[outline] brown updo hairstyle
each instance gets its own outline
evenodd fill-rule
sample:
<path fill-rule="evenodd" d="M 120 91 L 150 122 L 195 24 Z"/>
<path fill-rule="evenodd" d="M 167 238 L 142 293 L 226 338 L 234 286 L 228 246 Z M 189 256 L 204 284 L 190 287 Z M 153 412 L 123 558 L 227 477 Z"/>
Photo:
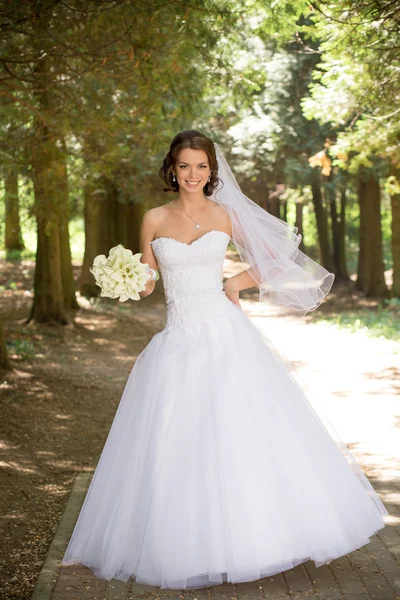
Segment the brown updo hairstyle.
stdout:
<path fill-rule="evenodd" d="M 173 181 L 173 169 L 177 163 L 179 152 L 183 149 L 188 148 L 198 150 L 203 150 L 207 155 L 211 171 L 210 176 L 210 180 L 203 188 L 205 196 L 211 196 L 213 190 L 217 188 L 219 180 L 218 175 L 218 165 L 213 140 L 196 130 L 186 130 L 177 134 L 172 141 L 168 152 L 159 171 L 159 176 L 169 186 L 161 190 L 168 193 L 177 193 L 179 189 L 178 181 Z"/>

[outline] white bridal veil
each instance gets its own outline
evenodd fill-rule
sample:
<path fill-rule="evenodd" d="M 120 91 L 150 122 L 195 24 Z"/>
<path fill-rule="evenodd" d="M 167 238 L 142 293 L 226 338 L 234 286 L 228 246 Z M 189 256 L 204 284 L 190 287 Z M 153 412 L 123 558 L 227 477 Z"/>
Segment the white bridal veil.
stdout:
<path fill-rule="evenodd" d="M 259 300 L 278 306 L 282 312 L 296 311 L 304 314 L 317 308 L 331 289 L 335 276 L 302 252 L 299 247 L 302 238 L 296 227 L 289 226 L 286 222 L 270 214 L 246 196 L 241 190 L 218 144 L 214 143 L 218 165 L 218 176 L 222 182 L 212 195 L 213 200 L 219 203 L 229 214 L 232 224 L 232 239 L 242 262 L 250 264 L 248 271 L 259 287 Z"/>

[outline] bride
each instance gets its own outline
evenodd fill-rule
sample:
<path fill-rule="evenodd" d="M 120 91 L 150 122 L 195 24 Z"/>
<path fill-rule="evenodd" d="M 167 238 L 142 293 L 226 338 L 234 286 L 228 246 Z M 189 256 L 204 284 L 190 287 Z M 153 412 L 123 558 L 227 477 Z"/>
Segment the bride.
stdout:
<path fill-rule="evenodd" d="M 239 291 L 257 286 L 260 300 L 283 310 L 303 314 L 318 307 L 331 288 L 334 276 L 297 249 L 301 239 L 296 229 L 267 213 L 242 193 L 218 145 L 198 131 L 190 130 L 175 135 L 160 171 L 166 191 L 178 193 L 173 200 L 144 214 L 141 229 L 141 258 L 153 271 L 160 270 L 167 304 L 166 328 L 155 334 L 136 360 L 130 374 L 63 560 L 63 565 L 80 563 L 89 567 L 98 578 L 129 580 L 165 588 L 182 589 L 258 580 L 312 559 L 317 567 L 368 544 L 371 536 L 384 526 L 385 507 L 355 459 L 329 423 L 318 414 L 266 336 L 251 321 L 239 304 Z M 249 268 L 223 282 L 223 261 L 230 239 Z M 141 295 L 145 297 L 153 292 L 156 280 L 150 279 Z"/>

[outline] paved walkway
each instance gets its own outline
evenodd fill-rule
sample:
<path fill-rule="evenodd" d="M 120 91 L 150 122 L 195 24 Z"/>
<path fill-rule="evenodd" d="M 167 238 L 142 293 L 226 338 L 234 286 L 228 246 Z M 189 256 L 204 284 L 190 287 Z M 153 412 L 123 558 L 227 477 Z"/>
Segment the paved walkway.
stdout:
<path fill-rule="evenodd" d="M 280 600 L 284 599 L 355 600 L 400 600 L 400 463 L 399 440 L 399 354 L 394 345 L 384 340 L 372 340 L 359 334 L 354 335 L 322 325 L 309 326 L 302 320 L 269 320 L 258 303 L 242 301 L 242 306 L 252 317 L 256 325 L 266 331 L 271 340 L 296 366 L 302 380 L 363 468 L 390 513 L 386 520 L 387 525 L 366 546 L 317 569 L 312 561 L 275 576 L 249 583 L 220 585 L 192 590 L 171 590 L 136 584 L 131 580 L 125 583 L 114 580 L 106 582 L 95 577 L 89 568 L 81 566 L 60 567 L 60 563 L 92 475 L 85 473 L 78 474 L 69 500 L 50 548 L 36 585 L 32 600 L 122 600 L 165 597 L 186 600 Z M 159 305 L 153 307 L 148 302 L 137 317 L 158 330 L 161 324 Z"/>
<path fill-rule="evenodd" d="M 32 600 L 128 600 L 136 598 L 158 598 L 162 596 L 178 600 L 266 600 L 298 599 L 341 600 L 391 600 L 400 598 L 400 509 L 390 502 L 390 495 L 397 496 L 400 490 L 394 485 L 381 488 L 376 481 L 371 481 L 383 499 L 387 498 L 385 504 L 390 513 L 387 526 L 371 539 L 370 543 L 359 550 L 318 568 L 310 561 L 280 574 L 250 583 L 226 584 L 193 590 L 172 590 L 134 583 L 132 579 L 126 583 L 115 580 L 106 582 L 95 577 L 90 569 L 80 566 L 58 567 L 92 476 L 85 473 L 77 475 L 73 489 L 38 580 Z"/>

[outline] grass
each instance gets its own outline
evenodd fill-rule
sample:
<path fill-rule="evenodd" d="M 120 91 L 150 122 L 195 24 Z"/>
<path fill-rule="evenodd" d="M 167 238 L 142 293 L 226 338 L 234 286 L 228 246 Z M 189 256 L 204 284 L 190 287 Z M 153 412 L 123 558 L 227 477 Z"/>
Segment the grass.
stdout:
<path fill-rule="evenodd" d="M 11 281 L 10 281 L 6 283 L 6 285 L 1 284 L 0 287 L 0 293 L 5 291 L 8 289 L 14 290 L 14 291 L 18 289 L 18 285 L 17 282 Z"/>
<path fill-rule="evenodd" d="M 338 327 L 345 328 L 353 332 L 362 332 L 372 337 L 396 341 L 400 341 L 400 299 L 394 298 L 389 300 L 385 300 L 378 304 L 376 308 L 361 309 L 349 310 L 345 312 L 331 315 L 315 314 L 313 321 L 318 322 L 322 322 L 334 325 Z"/>
<path fill-rule="evenodd" d="M 35 358 L 36 352 L 34 345 L 30 342 L 26 340 L 14 339 L 16 340 L 7 340 L 6 344 L 9 355 L 14 359 L 25 360 L 29 360 Z"/>

